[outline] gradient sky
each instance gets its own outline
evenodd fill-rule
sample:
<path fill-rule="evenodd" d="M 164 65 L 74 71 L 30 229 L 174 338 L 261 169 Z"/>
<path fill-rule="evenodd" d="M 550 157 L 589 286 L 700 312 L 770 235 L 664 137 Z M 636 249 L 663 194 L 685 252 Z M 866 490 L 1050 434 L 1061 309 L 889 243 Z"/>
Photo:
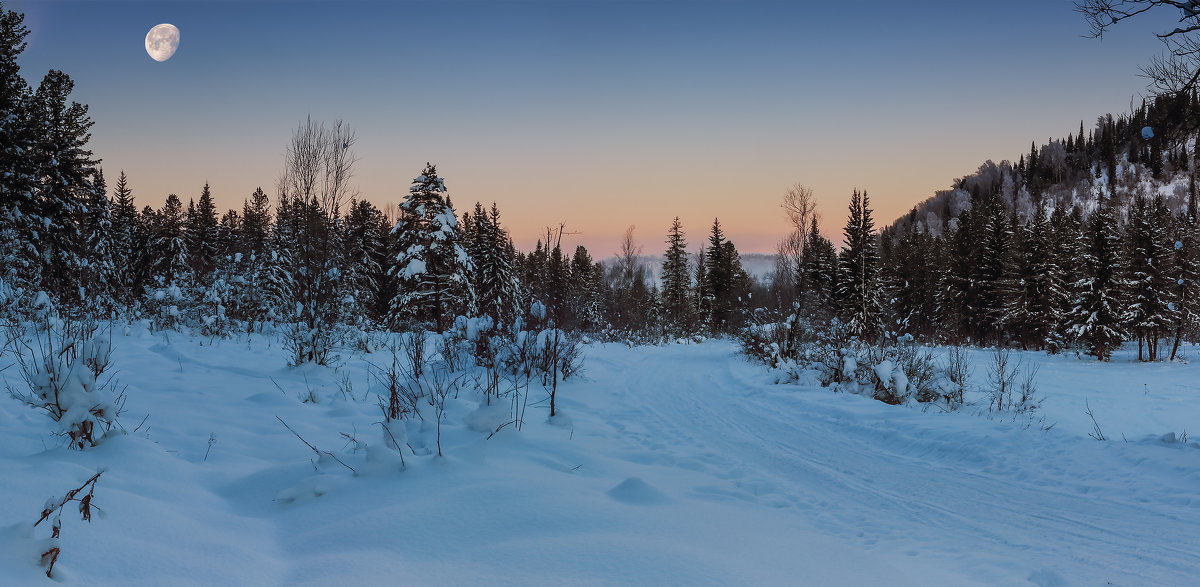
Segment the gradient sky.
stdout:
<path fill-rule="evenodd" d="M 235 208 L 259 185 L 272 195 L 290 133 L 307 115 L 328 122 L 341 118 L 358 132 L 356 183 L 363 197 L 382 207 L 399 201 L 426 161 L 436 163 L 460 212 L 477 201 L 496 202 L 519 248 L 528 249 L 546 226 L 565 222 L 571 243 L 584 243 L 597 259 L 613 254 L 628 224 L 647 253 L 659 253 L 672 217 L 680 215 L 693 251 L 704 241 L 715 216 L 742 252 L 769 251 L 788 228 L 779 203 L 786 188 L 798 182 L 814 188 L 826 235 L 839 237 L 852 189 L 867 189 L 881 227 L 987 160 L 1016 159 L 1035 140 L 1064 136 L 1106 112 L 1123 113 L 1145 85 L 1137 67 L 1159 51 L 1152 22 L 1132 22 L 1100 40 L 1084 38 L 1087 26 L 1068 0 L 741 2 L 495 1 L 480 2 L 6 2 L 5 7 L 23 12 L 32 34 L 19 64 L 34 86 L 49 68 L 62 69 L 77 82 L 73 99 L 89 105 L 94 122 L 92 146 L 111 183 L 125 169 L 138 205 L 160 207 L 168 193 L 194 199 L 208 180 L 220 209 Z M 158 64 L 145 53 L 143 40 L 150 27 L 165 21 L 180 27 L 182 42 L 174 58 Z"/>

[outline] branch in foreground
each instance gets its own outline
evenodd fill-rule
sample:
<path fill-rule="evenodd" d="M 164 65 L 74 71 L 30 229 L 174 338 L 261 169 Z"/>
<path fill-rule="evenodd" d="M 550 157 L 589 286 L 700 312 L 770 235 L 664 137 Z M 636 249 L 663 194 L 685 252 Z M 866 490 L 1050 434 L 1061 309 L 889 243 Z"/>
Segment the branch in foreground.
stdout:
<path fill-rule="evenodd" d="M 352 472 L 357 477 L 357 471 L 352 467 L 344 462 L 333 453 L 328 451 L 322 451 L 306 440 L 301 436 L 284 421 L 278 416 L 275 417 L 302 442 L 317 454 L 319 460 L 322 456 L 328 456 Z"/>

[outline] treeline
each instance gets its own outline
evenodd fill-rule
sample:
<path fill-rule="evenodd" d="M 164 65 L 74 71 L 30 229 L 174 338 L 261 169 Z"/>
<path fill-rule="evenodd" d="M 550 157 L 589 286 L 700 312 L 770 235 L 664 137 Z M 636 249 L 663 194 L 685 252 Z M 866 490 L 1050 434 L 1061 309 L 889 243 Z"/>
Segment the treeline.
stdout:
<path fill-rule="evenodd" d="M 789 271 L 775 272 L 791 289 L 777 284 L 773 291 L 789 293 L 793 307 L 787 344 L 806 338 L 847 336 L 868 343 L 910 334 L 932 343 L 996 345 L 1057 352 L 1076 347 L 1103 360 L 1125 341 L 1138 341 L 1140 360 L 1174 359 L 1182 340 L 1195 335 L 1198 257 L 1197 210 L 1193 137 L 1180 130 L 1185 119 L 1200 111 L 1194 95 L 1145 104 L 1128 117 L 1102 117 L 1094 131 L 1033 148 L 1016 163 L 985 164 L 978 173 L 956 181 L 955 190 L 939 194 L 875 236 L 865 195 L 853 194 L 843 249 L 836 256 L 812 219 Z"/>
<path fill-rule="evenodd" d="M 161 327 L 193 326 L 207 334 L 260 329 L 269 324 L 301 323 L 299 359 L 323 361 L 332 325 L 401 329 L 423 326 L 441 332 L 452 326 L 457 316 L 489 316 L 496 326 L 550 321 L 557 327 L 626 337 L 696 330 L 710 324 L 723 331 L 736 328 L 739 300 L 749 297 L 749 278 L 740 267 L 737 252 L 716 223 L 696 289 L 679 276 L 669 283 L 670 307 L 665 307 L 656 285 L 638 264 L 631 234 L 621 261 L 606 268 L 581 245 L 569 257 L 562 248 L 562 228 L 550 230 L 531 253 L 518 252 L 503 227 L 496 204 L 457 215 L 433 164 L 421 171 L 393 212 L 386 213 L 368 201 L 346 197 L 354 163 L 354 133 L 339 122 L 328 128 L 309 119 L 297 128 L 288 146 L 274 202 L 261 188 L 248 196 L 240 209 L 218 210 L 208 184 L 187 201 L 172 193 L 160 205 L 139 207 L 129 177 L 121 171 L 110 194 L 98 160 L 87 147 L 92 123 L 85 105 L 67 100 L 73 85 L 68 75 L 52 70 L 36 90 L 27 87 L 16 64 L 28 32 L 19 13 L 4 10 L 0 19 L 0 115 L 3 143 L 0 158 L 0 296 L 12 308 L 35 308 L 48 302 L 65 312 L 105 316 L 116 313 L 150 317 Z"/>

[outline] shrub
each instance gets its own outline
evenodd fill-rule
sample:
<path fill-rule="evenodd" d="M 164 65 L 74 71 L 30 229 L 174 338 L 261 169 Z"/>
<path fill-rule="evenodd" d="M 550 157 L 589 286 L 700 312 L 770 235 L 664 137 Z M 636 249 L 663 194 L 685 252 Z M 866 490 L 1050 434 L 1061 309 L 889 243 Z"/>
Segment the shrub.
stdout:
<path fill-rule="evenodd" d="M 125 400 L 124 389 L 118 390 L 113 376 L 102 377 L 111 365 L 111 328 L 99 329 L 95 322 L 47 317 L 28 333 L 23 326 L 10 326 L 9 339 L 24 386 L 20 389 L 7 385 L 10 395 L 28 405 L 44 411 L 58 426 L 56 433 L 67 438 L 69 447 L 80 450 L 97 445 L 117 424 Z"/>

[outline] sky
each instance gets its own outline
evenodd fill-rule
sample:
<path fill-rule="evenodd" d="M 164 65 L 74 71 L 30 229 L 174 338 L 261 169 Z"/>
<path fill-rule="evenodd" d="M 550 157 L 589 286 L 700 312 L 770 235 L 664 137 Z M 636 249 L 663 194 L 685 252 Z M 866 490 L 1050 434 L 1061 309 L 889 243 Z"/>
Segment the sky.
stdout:
<path fill-rule="evenodd" d="M 1104 113 L 1124 113 L 1146 85 L 1137 68 L 1161 50 L 1151 32 L 1168 24 L 1153 15 L 1120 26 L 1102 40 L 1086 38 L 1087 24 L 1066 0 L 790 2 L 597 1 L 449 2 L 6 2 L 4 7 L 25 13 L 29 46 L 18 62 L 34 86 L 49 69 L 62 69 L 77 82 L 71 98 L 87 105 L 94 123 L 91 146 L 111 185 L 124 169 L 138 206 L 160 207 L 169 193 L 195 199 L 207 181 L 220 209 L 239 208 L 257 186 L 274 195 L 286 145 L 300 121 L 343 121 L 357 132 L 355 184 L 361 196 L 382 208 L 399 202 L 426 162 L 435 163 L 460 213 L 479 202 L 496 203 L 519 249 L 529 249 L 548 226 L 565 225 L 564 245 L 584 244 L 596 259 L 614 254 L 628 225 L 646 253 L 660 253 L 672 218 L 679 215 L 694 251 L 705 241 L 715 218 L 742 252 L 770 252 L 790 227 L 780 205 L 784 191 L 798 182 L 814 189 L 824 233 L 838 239 L 853 189 L 867 190 L 881 227 L 988 160 L 1016 159 L 1036 141 L 1065 136 Z M 171 59 L 157 63 L 145 53 L 144 35 L 158 23 L 172 23 L 182 31 L 179 49 Z"/>

